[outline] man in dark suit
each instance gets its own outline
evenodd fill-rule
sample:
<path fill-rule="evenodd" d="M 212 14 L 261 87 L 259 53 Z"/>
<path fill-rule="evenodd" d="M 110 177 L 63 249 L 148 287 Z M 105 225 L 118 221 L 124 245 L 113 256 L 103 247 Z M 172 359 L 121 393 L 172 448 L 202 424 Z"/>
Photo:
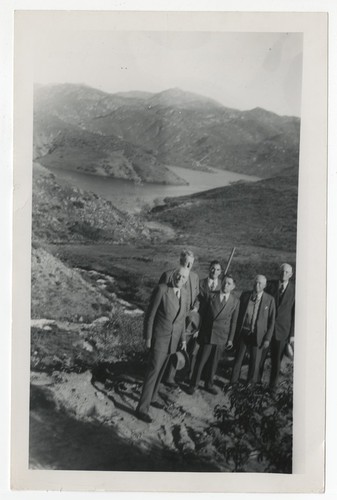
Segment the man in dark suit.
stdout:
<path fill-rule="evenodd" d="M 197 273 L 193 272 L 192 269 L 194 261 L 194 255 L 191 250 L 185 249 L 180 253 L 180 266 L 188 270 L 189 274 L 188 278 L 184 286 L 187 294 L 187 310 L 186 323 L 187 343 L 190 350 L 191 346 L 191 341 L 193 341 L 193 333 L 199 329 L 200 321 L 200 316 L 198 312 L 199 306 L 199 278 Z M 179 386 L 175 381 L 176 370 L 172 364 L 171 364 L 168 369 L 166 376 L 165 383 L 168 387 L 175 388 Z M 159 280 L 159 284 L 168 284 L 172 283 L 172 278 L 174 271 L 172 268 L 172 270 L 166 271 L 162 274 Z"/>
<path fill-rule="evenodd" d="M 151 402 L 155 400 L 161 379 L 170 356 L 172 353 L 176 352 L 179 342 L 182 338 L 182 349 L 186 349 L 186 342 L 184 338 L 187 304 L 187 295 L 184 285 L 188 278 L 188 269 L 180 267 L 172 274 L 172 283 L 169 285 L 163 284 L 157 285 L 152 294 L 149 306 L 144 319 L 144 337 L 146 342 L 146 346 L 150 349 L 150 357 L 147 371 L 140 400 L 136 410 L 136 414 L 138 418 L 146 422 L 150 423 L 152 420 L 149 414 L 149 409 Z"/>
<path fill-rule="evenodd" d="M 231 294 L 235 287 L 233 276 L 227 275 L 223 278 L 221 289 L 217 291 L 212 291 L 208 296 L 207 302 L 203 310 L 199 335 L 198 339 L 201 346 L 192 378 L 188 393 L 193 394 L 198 386 L 200 381 L 203 370 L 208 361 L 210 365 L 205 378 L 205 389 L 212 394 L 217 394 L 217 390 L 214 386 L 214 379 L 219 361 L 224 350 L 228 343 L 232 344 L 236 328 L 239 309 L 239 300 Z"/>
<path fill-rule="evenodd" d="M 293 274 L 292 265 L 285 263 L 280 266 L 280 275 L 279 280 L 270 281 L 266 289 L 270 295 L 274 296 L 276 307 L 276 315 L 274 332 L 271 340 L 270 351 L 271 359 L 270 388 L 273 389 L 278 385 L 282 359 L 285 349 L 287 343 L 293 344 L 294 340 L 294 325 L 295 303 L 295 288 L 293 284 L 290 280 Z M 260 369 L 260 378 L 262 378 L 263 369 L 268 349 L 263 352 Z"/>
<path fill-rule="evenodd" d="M 222 270 L 221 264 L 218 260 L 214 260 L 210 263 L 208 276 L 200 281 L 199 286 L 199 297 L 198 295 L 199 303 L 199 314 L 202 315 L 203 310 L 207 304 L 209 296 L 214 292 L 219 292 L 221 289 L 221 282 L 220 277 Z"/>
<path fill-rule="evenodd" d="M 264 292 L 267 282 L 266 277 L 262 275 L 258 275 L 255 279 L 252 291 L 243 292 L 240 298 L 240 305 L 237 326 L 237 332 L 239 343 L 231 378 L 231 384 L 238 382 L 242 365 L 246 352 L 249 351 L 249 368 L 248 372 L 247 383 L 255 384 L 259 379 L 259 370 L 263 350 L 269 347 L 274 329 L 275 321 L 275 302 L 272 296 Z"/>

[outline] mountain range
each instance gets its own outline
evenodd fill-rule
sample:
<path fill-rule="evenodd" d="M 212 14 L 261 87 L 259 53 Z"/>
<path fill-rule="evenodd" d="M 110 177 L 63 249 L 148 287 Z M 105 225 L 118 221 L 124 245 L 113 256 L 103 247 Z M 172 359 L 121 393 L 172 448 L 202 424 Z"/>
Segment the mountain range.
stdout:
<path fill-rule="evenodd" d="M 111 94 L 84 85 L 70 84 L 36 85 L 34 92 L 34 160 L 49 168 L 66 168 L 94 174 L 130 179 L 136 181 L 180 184 L 185 182 L 166 167 L 171 165 L 204 170 L 211 167 L 264 177 L 275 176 L 287 168 L 298 170 L 300 119 L 296 117 L 281 116 L 260 108 L 244 111 L 228 108 L 209 98 L 175 88 L 158 93 L 152 93 L 136 91 Z"/>

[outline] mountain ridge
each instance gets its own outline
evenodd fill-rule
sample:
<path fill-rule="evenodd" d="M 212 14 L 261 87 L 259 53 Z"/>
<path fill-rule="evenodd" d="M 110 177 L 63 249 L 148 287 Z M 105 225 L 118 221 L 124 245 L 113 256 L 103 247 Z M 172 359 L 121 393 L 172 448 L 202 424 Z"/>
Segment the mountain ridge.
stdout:
<path fill-rule="evenodd" d="M 298 169 L 300 125 L 300 120 L 295 117 L 281 116 L 258 107 L 247 111 L 242 111 L 228 108 L 209 98 L 175 88 L 165 90 L 156 94 L 133 91 L 127 96 L 123 93 L 110 94 L 84 85 L 66 84 L 37 87 L 34 96 L 34 144 L 41 142 L 41 137 L 45 132 L 45 121 L 56 117 L 61 120 L 65 128 L 71 125 L 93 134 L 92 138 L 93 144 L 98 135 L 116 139 L 128 143 L 134 152 L 138 149 L 138 156 L 145 155 L 143 170 L 140 176 L 144 182 L 157 182 L 162 175 L 165 182 L 172 182 L 165 170 L 165 165 L 173 165 L 196 169 L 205 169 L 211 167 L 264 177 L 276 175 L 287 167 Z M 153 167 L 153 172 L 148 176 L 144 175 L 149 162 Z M 157 180 L 153 180 L 154 170 L 158 170 Z M 51 138 L 49 150 L 53 148 L 53 138 Z"/>

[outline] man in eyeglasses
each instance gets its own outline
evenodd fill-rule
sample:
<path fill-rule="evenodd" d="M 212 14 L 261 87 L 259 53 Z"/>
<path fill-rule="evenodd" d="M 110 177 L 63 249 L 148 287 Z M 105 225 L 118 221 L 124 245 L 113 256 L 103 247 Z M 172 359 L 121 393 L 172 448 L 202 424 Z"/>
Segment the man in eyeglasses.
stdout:
<path fill-rule="evenodd" d="M 171 354 L 175 353 L 181 339 L 182 341 L 182 349 L 186 349 L 185 332 L 185 325 L 187 306 L 187 293 L 184 286 L 188 278 L 189 270 L 183 267 L 174 270 L 170 284 L 161 284 L 156 286 L 152 294 L 149 306 L 144 318 L 144 338 L 146 343 L 146 347 L 150 350 L 150 354 L 147 371 L 140 400 L 136 410 L 136 416 L 145 422 L 150 423 L 152 419 L 149 414 L 150 403 L 155 400 L 162 377 Z"/>
<path fill-rule="evenodd" d="M 265 275 L 257 275 L 255 278 L 252 291 L 243 292 L 240 298 L 240 304 L 236 334 L 238 335 L 239 345 L 235 360 L 230 383 L 233 384 L 239 381 L 241 369 L 246 352 L 249 352 L 249 366 L 247 379 L 247 383 L 254 384 L 259 381 L 259 372 L 263 349 L 269 348 L 275 324 L 275 302 L 272 296 L 264 292 L 267 282 Z"/>

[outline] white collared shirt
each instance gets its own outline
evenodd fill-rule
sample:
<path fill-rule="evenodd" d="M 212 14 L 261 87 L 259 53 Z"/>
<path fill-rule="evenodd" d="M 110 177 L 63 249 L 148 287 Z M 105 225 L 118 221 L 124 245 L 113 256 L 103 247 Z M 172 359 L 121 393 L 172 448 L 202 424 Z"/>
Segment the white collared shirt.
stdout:
<path fill-rule="evenodd" d="M 180 288 L 176 287 L 173 287 L 174 292 L 178 299 L 180 299 L 181 292 Z"/>
<path fill-rule="evenodd" d="M 214 290 L 215 290 L 218 284 L 218 280 L 217 278 L 213 280 L 214 279 L 208 278 L 208 286 L 210 290 L 212 288 L 212 284 L 213 286 L 213 291 Z M 213 283 L 214 283 L 214 286 L 213 284 Z"/>
<path fill-rule="evenodd" d="M 226 293 L 220 292 L 220 302 L 223 302 L 224 298 L 227 303 L 230 293 Z"/>
<path fill-rule="evenodd" d="M 253 293 L 251 299 L 253 299 L 256 295 L 256 302 L 260 302 L 261 299 L 263 294 L 263 291 L 257 294 Z"/>

